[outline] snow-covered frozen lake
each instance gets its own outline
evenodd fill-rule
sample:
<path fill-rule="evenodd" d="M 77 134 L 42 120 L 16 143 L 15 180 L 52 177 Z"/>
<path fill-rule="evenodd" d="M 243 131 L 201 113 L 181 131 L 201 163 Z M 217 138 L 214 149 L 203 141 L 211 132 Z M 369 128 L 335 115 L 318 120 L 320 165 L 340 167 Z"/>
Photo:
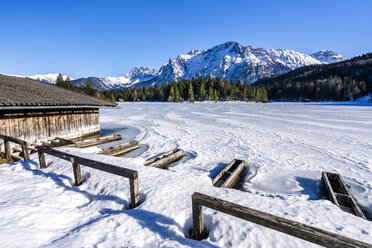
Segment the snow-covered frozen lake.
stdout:
<path fill-rule="evenodd" d="M 73 187 L 72 167 L 68 162 L 47 156 L 48 167 L 40 171 L 36 153 L 31 156 L 31 161 L 0 165 L 0 233 L 1 247 L 35 247 L 44 246 L 69 247 L 314 247 L 311 243 L 208 209 L 204 212 L 206 224 L 210 232 L 208 239 L 201 241 L 195 241 L 186 238 L 191 227 L 191 194 L 196 191 L 237 203 L 249 207 L 366 242 L 372 244 L 372 223 L 342 211 L 324 197 L 320 187 L 321 171 L 340 172 L 368 218 L 372 219 L 372 106 L 326 103 L 276 103 L 266 104 L 244 103 L 125 103 L 114 109 L 101 109 L 100 117 L 102 131 L 105 135 L 121 133 L 125 141 L 136 139 L 141 145 L 139 150 L 120 157 L 109 157 L 92 153 L 114 143 L 83 149 L 61 148 L 72 153 L 132 169 L 138 170 L 142 204 L 135 209 L 127 210 L 130 199 L 128 179 L 83 167 L 84 178 L 88 180 L 79 187 Z M 245 160 L 247 167 L 243 178 L 236 189 L 214 188 L 210 179 L 234 158 Z M 142 166 L 145 159 L 175 148 L 183 148 L 188 156 L 165 170 Z"/>

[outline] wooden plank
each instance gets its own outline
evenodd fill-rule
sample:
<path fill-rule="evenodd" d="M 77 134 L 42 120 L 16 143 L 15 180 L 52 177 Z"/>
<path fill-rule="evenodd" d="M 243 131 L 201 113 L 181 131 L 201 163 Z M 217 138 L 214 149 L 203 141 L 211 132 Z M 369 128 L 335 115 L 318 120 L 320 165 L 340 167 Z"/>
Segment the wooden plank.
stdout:
<path fill-rule="evenodd" d="M 327 247 L 354 247 L 371 248 L 372 245 L 353 239 L 330 232 L 314 227 L 266 213 L 223 200 L 196 192 L 194 192 L 192 196 L 193 211 L 193 233 L 195 236 L 191 237 L 197 239 L 203 236 L 204 226 L 200 224 L 203 223 L 203 217 L 202 210 L 199 210 L 199 206 L 204 206 L 257 224 L 282 232 L 301 239 L 309 241 L 313 243 Z"/>
<path fill-rule="evenodd" d="M 99 154 L 114 156 L 118 156 L 139 148 L 138 141 L 132 140 L 134 141 L 131 141 L 121 144 L 107 148 L 103 149 L 102 150 Z"/>
<path fill-rule="evenodd" d="M 236 162 L 240 164 L 238 166 L 234 171 L 227 179 L 222 185 L 221 187 L 227 188 L 231 188 L 234 187 L 235 183 L 238 181 L 239 177 L 244 170 L 245 166 L 245 161 L 241 160 L 237 160 Z"/>
<path fill-rule="evenodd" d="M 144 165 L 146 166 L 160 168 L 164 169 L 165 168 L 172 163 L 178 160 L 184 156 L 184 151 L 181 149 L 175 149 L 170 151 L 159 155 L 146 161 L 145 161 Z"/>
<path fill-rule="evenodd" d="M 339 205 L 334 192 L 333 191 L 331 184 L 329 181 L 326 171 L 325 173 L 323 170 L 322 174 L 322 178 L 323 182 L 326 192 L 328 199 L 329 199 L 338 207 L 340 207 L 340 205 Z"/>
<path fill-rule="evenodd" d="M 245 167 L 245 162 L 244 160 L 234 159 L 220 172 L 216 175 L 216 177 L 212 180 L 212 184 L 216 187 L 232 188 L 238 180 L 240 175 L 244 171 Z"/>
<path fill-rule="evenodd" d="M 109 142 L 120 140 L 122 139 L 122 136 L 118 134 L 117 134 L 110 136 L 100 137 L 95 139 L 85 140 L 80 142 L 76 142 L 73 146 L 80 148 L 84 148 L 86 147 L 93 146 Z"/>
<path fill-rule="evenodd" d="M 71 160 L 73 168 L 73 172 L 75 181 L 75 186 L 79 186 L 82 182 L 82 175 L 80 165 L 74 161 L 73 157 Z"/>
<path fill-rule="evenodd" d="M 113 165 L 85 158 L 80 157 L 78 156 L 72 155 L 68 153 L 56 150 L 51 148 L 39 146 L 40 147 L 37 147 L 38 152 L 43 152 L 68 161 L 72 161 L 71 160 L 73 157 L 74 161 L 81 165 L 104 171 L 110 173 L 129 178 L 136 178 L 138 174 L 138 172 L 134 170 L 129 169 Z"/>
<path fill-rule="evenodd" d="M 66 145 L 76 144 L 75 143 L 75 142 L 71 140 L 66 139 L 58 137 L 55 138 L 55 139 L 60 141 L 64 143 Z"/>
<path fill-rule="evenodd" d="M 0 133 L 0 139 L 2 139 L 10 141 L 14 143 L 15 143 L 22 145 L 27 145 L 27 142 L 23 140 L 15 138 L 10 136 L 2 135 Z"/>

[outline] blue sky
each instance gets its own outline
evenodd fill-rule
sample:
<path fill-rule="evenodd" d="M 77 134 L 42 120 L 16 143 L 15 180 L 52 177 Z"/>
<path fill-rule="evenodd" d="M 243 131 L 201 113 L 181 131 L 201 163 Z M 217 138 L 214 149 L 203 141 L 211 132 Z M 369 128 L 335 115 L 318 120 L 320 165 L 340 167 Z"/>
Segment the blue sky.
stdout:
<path fill-rule="evenodd" d="M 323 49 L 336 51 L 346 56 L 351 57 L 372 51 L 372 1 L 330 1 L 305 0 L 281 1 L 222 1 L 216 0 L 154 1 L 94 1 L 70 0 L 58 1 L 36 1 L 0 0 L 0 73 L 24 75 L 42 74 L 60 72 L 74 77 L 93 76 L 121 76 L 137 65 L 158 68 L 164 63 L 180 54 L 185 53 L 192 49 L 204 49 L 223 42 L 233 40 L 245 45 L 251 45 L 255 47 L 291 49 L 308 54 Z"/>

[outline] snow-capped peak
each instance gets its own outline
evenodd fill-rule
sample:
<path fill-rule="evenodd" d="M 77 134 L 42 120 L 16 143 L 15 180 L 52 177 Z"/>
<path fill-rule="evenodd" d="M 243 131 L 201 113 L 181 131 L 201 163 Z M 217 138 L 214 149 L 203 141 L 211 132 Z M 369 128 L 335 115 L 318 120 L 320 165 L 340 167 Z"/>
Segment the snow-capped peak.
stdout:
<path fill-rule="evenodd" d="M 328 51 L 322 50 L 315 53 L 311 54 L 311 56 L 318 60 L 322 63 L 334 63 L 343 61 L 348 59 L 346 57 L 338 53 L 333 51 Z"/>
<path fill-rule="evenodd" d="M 44 82 L 45 83 L 55 84 L 56 82 L 57 76 L 58 78 L 59 73 L 49 73 L 47 74 L 37 74 L 27 77 L 29 78 Z M 63 79 L 66 80 L 66 78 L 69 76 L 63 75 Z M 74 79 L 70 77 L 71 81 L 72 80 Z"/>

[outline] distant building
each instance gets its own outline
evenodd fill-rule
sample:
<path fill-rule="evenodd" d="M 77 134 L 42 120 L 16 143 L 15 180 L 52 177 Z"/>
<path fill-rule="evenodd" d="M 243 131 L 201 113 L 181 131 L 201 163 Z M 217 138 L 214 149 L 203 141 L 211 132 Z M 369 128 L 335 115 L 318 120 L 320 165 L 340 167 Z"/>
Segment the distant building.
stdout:
<path fill-rule="evenodd" d="M 0 134 L 10 136 L 24 140 L 30 143 L 35 143 L 57 137 L 66 138 L 70 139 L 84 136 L 100 134 L 99 117 L 99 107 L 115 107 L 116 104 L 98 99 L 53 85 L 47 84 L 41 82 L 26 78 L 2 75 L 0 73 Z M 3 144 L 0 149 L 3 150 Z"/>

